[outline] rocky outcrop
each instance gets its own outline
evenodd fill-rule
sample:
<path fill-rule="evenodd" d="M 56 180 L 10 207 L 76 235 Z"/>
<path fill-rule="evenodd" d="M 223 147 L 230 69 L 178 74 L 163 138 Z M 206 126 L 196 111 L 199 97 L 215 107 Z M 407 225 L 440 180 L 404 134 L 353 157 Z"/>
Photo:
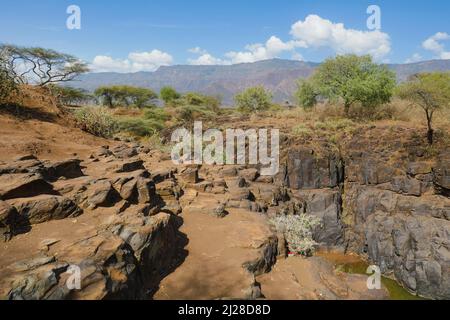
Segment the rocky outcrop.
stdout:
<path fill-rule="evenodd" d="M 288 152 L 286 164 L 278 180 L 292 190 L 291 199 L 281 209 L 269 205 L 269 214 L 305 212 L 323 218 L 323 227 L 316 230 L 315 237 L 318 242 L 327 246 L 344 246 L 346 250 L 365 255 L 373 263 L 380 266 L 384 273 L 394 277 L 406 288 L 410 291 L 429 298 L 446 299 L 450 297 L 449 290 L 450 264 L 449 187 L 450 157 L 448 152 L 441 153 L 436 160 L 426 159 L 417 142 L 412 141 L 404 146 L 397 142 L 387 145 L 382 145 L 369 133 L 362 132 L 346 144 L 341 145 L 342 156 L 336 156 L 321 149 L 317 152 L 307 148 L 296 148 Z"/>
<path fill-rule="evenodd" d="M 441 155 L 436 162 L 424 159 L 422 152 L 417 151 L 417 146 L 412 145 L 408 156 L 392 160 L 388 149 L 375 145 L 372 152 L 351 152 L 345 160 L 346 181 L 344 191 L 342 220 L 345 226 L 345 238 L 348 250 L 367 255 L 370 261 L 379 266 L 384 273 L 395 277 L 397 281 L 410 291 L 425 297 L 439 299 L 448 299 L 450 295 L 450 267 L 450 226 L 449 222 L 450 204 L 449 199 L 445 197 L 446 157 Z M 392 154 L 398 154 L 402 149 L 397 145 L 392 145 Z M 373 140 L 367 144 L 374 144 Z"/>
<path fill-rule="evenodd" d="M 43 223 L 48 221 L 64 219 L 70 217 L 78 217 L 83 211 L 71 200 L 61 196 L 49 195 L 39 195 L 39 196 L 28 198 L 22 198 L 10 200 L 7 202 L 16 209 L 19 215 L 19 220 L 26 225 L 33 225 Z"/>
<path fill-rule="evenodd" d="M 0 297 L 8 299 L 19 300 L 39 300 L 43 299 L 54 300 L 76 299 L 80 300 L 119 299 L 142 299 L 146 297 L 146 291 L 158 282 L 170 266 L 176 247 L 175 226 L 169 215 L 162 214 L 154 217 L 144 218 L 133 217 L 131 221 L 124 217 L 114 222 L 105 230 L 99 231 L 97 235 L 83 239 L 67 246 L 55 256 L 50 253 L 40 254 L 28 260 L 16 262 L 2 271 L 7 275 L 0 280 Z M 73 277 L 77 274 L 81 276 L 78 280 Z M 79 279 L 80 287 L 75 287 Z"/>
<path fill-rule="evenodd" d="M 135 158 L 138 147 L 119 146 L 110 150 L 105 147 L 86 161 L 70 160 L 56 163 L 42 162 L 34 158 L 19 159 L 23 161 L 33 161 L 33 167 L 38 167 L 41 173 L 29 173 L 30 166 L 23 170 L 10 170 L 2 175 L 0 209 L 0 233 L 14 249 L 25 250 L 14 237 L 18 228 L 28 225 L 22 240 L 29 243 L 28 258 L 6 264 L 0 263 L 0 298 L 5 299 L 144 299 L 173 268 L 177 261 L 179 236 L 178 231 L 180 224 L 175 213 L 165 213 L 160 211 L 168 206 L 157 192 L 157 188 L 151 174 L 144 168 L 142 160 Z M 57 223 L 56 230 L 63 227 L 62 233 L 58 239 L 46 239 L 39 245 L 33 243 L 34 228 L 39 223 L 44 229 L 49 221 Z M 179 202 L 173 188 L 172 193 L 163 195 L 165 199 Z M 85 230 L 70 226 L 82 218 Z M 161 174 L 158 179 L 159 184 L 164 184 L 171 176 Z M 70 235 L 63 229 L 72 230 Z M 4 167 L 18 166 L 14 163 Z"/>
<path fill-rule="evenodd" d="M 337 190 L 323 189 L 325 190 L 315 190 L 297 191 L 296 194 L 297 199 L 303 199 L 305 213 L 315 216 L 321 219 L 321 226 L 314 231 L 314 240 L 320 244 L 327 246 L 338 246 L 343 244 L 344 239 L 343 235 L 344 231 L 344 227 L 342 221 L 342 204 L 341 193 Z"/>
<path fill-rule="evenodd" d="M 448 218 L 450 214 L 450 201 L 444 197 L 432 195 L 419 198 L 415 198 L 376 188 L 356 185 L 347 186 L 345 205 L 347 210 L 347 221 L 349 230 L 347 237 L 351 249 L 362 253 L 365 252 L 373 262 L 380 266 L 383 272 L 388 274 L 392 273 L 406 288 L 423 296 L 444 299 L 450 294 L 448 290 L 450 286 L 449 278 L 450 274 L 450 222 Z"/>
<path fill-rule="evenodd" d="M 342 163 L 338 157 L 334 156 L 322 156 L 315 154 L 314 149 L 289 150 L 287 161 L 287 169 L 286 184 L 293 189 L 309 189 L 332 188 L 337 187 L 342 181 L 344 172 Z"/>
<path fill-rule="evenodd" d="M 450 152 L 447 152 L 440 155 L 436 164 L 433 171 L 434 177 L 434 183 L 438 192 L 445 196 L 450 197 Z"/>
<path fill-rule="evenodd" d="M 16 198 L 31 197 L 36 196 L 42 194 L 54 194 L 53 188 L 51 184 L 44 180 L 42 176 L 38 174 L 28 173 L 22 173 L 18 174 L 6 174 L 0 175 L 0 200 L 7 200 Z"/>

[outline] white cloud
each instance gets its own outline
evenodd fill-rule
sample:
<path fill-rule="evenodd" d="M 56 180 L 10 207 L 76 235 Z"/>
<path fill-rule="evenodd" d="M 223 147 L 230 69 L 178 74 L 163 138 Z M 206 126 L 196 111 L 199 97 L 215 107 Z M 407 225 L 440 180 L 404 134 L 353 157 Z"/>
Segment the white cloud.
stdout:
<path fill-rule="evenodd" d="M 324 47 L 328 47 L 332 49 L 338 54 L 354 53 L 359 55 L 368 54 L 372 55 L 375 59 L 379 60 L 391 52 L 391 47 L 390 39 L 389 35 L 378 30 L 372 31 L 363 31 L 345 28 L 344 24 L 340 23 L 335 23 L 316 15 L 308 15 L 305 20 L 296 22 L 292 27 L 290 32 L 294 39 L 304 43 L 306 47 L 313 47 L 317 48 Z"/>
<path fill-rule="evenodd" d="M 249 63 L 264 60 L 270 59 L 278 57 L 282 53 L 288 51 L 293 51 L 297 48 L 302 47 L 307 47 L 303 41 L 291 40 L 287 42 L 284 42 L 276 36 L 271 36 L 264 45 L 258 43 L 245 46 L 246 51 L 238 51 L 240 52 L 233 51 L 229 52 L 225 55 L 233 64 L 240 63 Z"/>
<path fill-rule="evenodd" d="M 224 59 L 217 58 L 211 55 L 206 51 L 198 47 L 190 49 L 189 52 L 200 55 L 197 59 L 188 59 L 189 63 L 198 65 L 250 63 L 258 61 L 276 58 L 284 53 L 290 52 L 293 60 L 303 60 L 303 56 L 295 49 L 319 48 L 323 47 L 332 49 L 335 53 L 339 54 L 354 53 L 359 55 L 368 54 L 372 55 L 377 60 L 382 61 L 386 61 L 385 57 L 390 53 L 391 49 L 390 39 L 389 35 L 380 31 L 363 31 L 345 28 L 344 24 L 331 22 L 316 15 L 308 15 L 304 21 L 299 21 L 292 25 L 290 33 L 292 38 L 286 42 L 275 36 L 270 37 L 265 43 L 256 43 L 248 45 L 241 51 L 231 51 L 226 53 Z"/>
<path fill-rule="evenodd" d="M 217 58 L 206 52 L 206 53 L 200 55 L 198 58 L 194 59 L 188 59 L 189 64 L 194 65 L 228 65 L 231 63 L 228 61 Z"/>
<path fill-rule="evenodd" d="M 145 71 L 155 71 L 161 66 L 167 66 L 172 64 L 173 60 L 172 56 L 169 54 L 156 49 L 149 52 L 133 52 L 129 54 L 127 59 L 115 59 L 109 56 L 104 56 L 100 55 L 95 57 L 91 65 L 91 69 L 95 72 L 117 72 L 121 73 Z"/>
<path fill-rule="evenodd" d="M 227 65 L 231 64 L 229 61 L 214 57 L 205 50 L 199 47 L 194 47 L 196 48 L 189 49 L 188 52 L 198 55 L 200 55 L 195 59 L 188 59 L 188 63 L 191 65 Z"/>
<path fill-rule="evenodd" d="M 409 58 L 405 60 L 405 63 L 413 63 L 418 62 L 423 60 L 423 58 L 420 54 L 416 53 L 414 54 Z"/>
<path fill-rule="evenodd" d="M 450 59 L 450 53 L 449 51 L 445 51 L 445 47 L 444 46 L 441 42 L 443 41 L 450 40 L 450 35 L 444 32 L 439 32 L 429 38 L 422 43 L 422 47 L 426 50 L 433 52 L 437 58 L 444 59 Z"/>

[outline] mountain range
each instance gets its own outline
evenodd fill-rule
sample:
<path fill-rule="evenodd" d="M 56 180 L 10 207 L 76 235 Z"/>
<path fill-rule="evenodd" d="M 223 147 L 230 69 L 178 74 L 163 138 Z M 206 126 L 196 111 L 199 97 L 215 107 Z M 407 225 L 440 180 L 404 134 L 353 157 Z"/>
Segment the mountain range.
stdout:
<path fill-rule="evenodd" d="M 230 106 L 233 102 L 233 97 L 239 92 L 248 87 L 262 85 L 273 93 L 274 101 L 279 102 L 291 101 L 296 88 L 297 79 L 307 78 L 312 74 L 319 63 L 277 59 L 272 59 L 252 63 L 248 63 L 225 66 L 198 66 L 186 65 L 164 66 L 153 72 L 121 73 L 90 73 L 80 76 L 76 82 L 71 83 L 72 86 L 92 91 L 99 86 L 108 85 L 129 85 L 150 88 L 158 92 L 163 86 L 171 86 L 180 92 L 194 91 L 221 97 L 224 104 Z M 419 72 L 450 71 L 450 60 L 432 60 L 407 64 L 389 64 L 388 67 L 396 73 L 399 82 L 404 81 L 411 75 Z"/>

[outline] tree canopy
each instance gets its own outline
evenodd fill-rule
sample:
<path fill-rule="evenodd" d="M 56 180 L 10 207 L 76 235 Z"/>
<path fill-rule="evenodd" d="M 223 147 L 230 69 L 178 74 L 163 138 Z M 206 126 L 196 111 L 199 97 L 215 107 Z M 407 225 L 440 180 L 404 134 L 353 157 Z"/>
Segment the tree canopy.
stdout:
<path fill-rule="evenodd" d="M 374 107 L 390 101 L 396 84 L 395 74 L 385 66 L 379 65 L 373 62 L 371 56 L 344 55 L 329 59 L 319 66 L 314 74 L 308 81 L 304 81 L 299 84 L 299 88 L 296 94 L 300 104 L 305 107 L 311 107 L 316 104 L 319 97 L 327 99 L 335 102 L 341 100 L 344 104 L 347 116 L 352 105 L 359 103 L 365 107 Z"/>
<path fill-rule="evenodd" d="M 111 108 L 118 106 L 127 106 L 125 107 L 134 106 L 140 108 L 153 105 L 158 96 L 154 91 L 150 89 L 137 87 L 128 86 L 122 85 L 124 86 L 108 86 L 100 87 L 95 90 L 94 95 L 101 99 L 103 104 Z"/>
<path fill-rule="evenodd" d="M 269 109 L 272 104 L 272 94 L 263 87 L 259 86 L 257 87 L 253 87 L 249 88 L 238 94 L 235 98 L 235 102 L 238 109 L 242 112 L 256 112 L 263 111 Z"/>
<path fill-rule="evenodd" d="M 83 62 L 71 55 L 58 52 L 54 50 L 37 47 L 21 47 L 10 45 L 1 45 L 0 49 L 5 57 L 5 65 L 16 83 L 23 84 L 36 84 L 40 86 L 45 86 L 49 84 L 73 81 L 78 76 L 89 71 L 87 64 Z"/>
<path fill-rule="evenodd" d="M 49 87 L 51 92 L 57 99 L 60 104 L 65 105 L 78 105 L 86 103 L 94 98 L 85 90 L 68 86 L 64 86 L 52 85 Z"/>

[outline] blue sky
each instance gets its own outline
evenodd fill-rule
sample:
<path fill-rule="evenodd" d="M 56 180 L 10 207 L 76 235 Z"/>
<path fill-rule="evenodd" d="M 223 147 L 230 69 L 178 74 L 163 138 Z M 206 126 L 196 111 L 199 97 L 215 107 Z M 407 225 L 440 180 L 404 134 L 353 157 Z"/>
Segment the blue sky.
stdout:
<path fill-rule="evenodd" d="M 227 64 L 256 61 L 275 57 L 319 61 L 337 53 L 371 53 L 378 61 L 399 63 L 437 58 L 450 58 L 450 2 L 439 0 L 430 1 L 406 0 L 367 1 L 361 0 L 334 1 L 328 0 L 243 0 L 239 1 L 169 0 L 69 0 L 17 0 L 2 2 L 0 9 L 0 42 L 29 46 L 42 46 L 73 54 L 90 63 L 96 71 L 108 71 L 131 72 L 144 70 L 151 71 L 162 65 L 181 64 Z M 81 8 L 81 30 L 70 30 L 66 29 L 67 7 L 73 4 Z M 369 16 L 366 12 L 368 5 L 378 5 L 381 10 L 381 30 L 368 30 L 366 22 Z"/>

